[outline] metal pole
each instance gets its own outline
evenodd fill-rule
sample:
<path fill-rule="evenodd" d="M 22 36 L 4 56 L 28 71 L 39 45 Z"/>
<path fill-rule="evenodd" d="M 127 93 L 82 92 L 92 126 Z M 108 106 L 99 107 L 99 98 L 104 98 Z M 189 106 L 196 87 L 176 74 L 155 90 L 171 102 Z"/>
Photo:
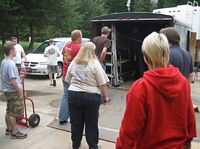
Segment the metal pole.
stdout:
<path fill-rule="evenodd" d="M 130 11 L 130 6 L 131 0 L 127 0 L 127 4 L 126 4 L 128 11 L 129 13 Z"/>

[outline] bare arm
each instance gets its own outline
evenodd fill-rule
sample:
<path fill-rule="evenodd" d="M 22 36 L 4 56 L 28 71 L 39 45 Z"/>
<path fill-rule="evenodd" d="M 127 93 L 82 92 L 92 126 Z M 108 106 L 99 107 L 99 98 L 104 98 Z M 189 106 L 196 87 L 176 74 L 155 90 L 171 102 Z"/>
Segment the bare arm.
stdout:
<path fill-rule="evenodd" d="M 109 97 L 107 95 L 107 85 L 105 84 L 103 85 L 101 85 L 100 88 L 101 92 L 103 96 L 104 103 L 107 103 L 109 101 Z"/>
<path fill-rule="evenodd" d="M 18 93 L 20 93 L 20 88 L 19 88 L 17 83 L 16 80 L 17 79 L 11 79 L 11 81 L 10 81 L 13 86 Z"/>
<path fill-rule="evenodd" d="M 26 52 L 22 52 L 22 56 L 24 59 L 26 63 L 27 59 L 25 53 Z"/>
<path fill-rule="evenodd" d="M 71 83 L 71 78 L 69 74 L 67 74 L 65 80 L 70 86 Z"/>
<path fill-rule="evenodd" d="M 100 58 L 100 63 L 102 64 L 106 56 L 107 48 L 108 47 L 104 47 L 101 53 Z"/>

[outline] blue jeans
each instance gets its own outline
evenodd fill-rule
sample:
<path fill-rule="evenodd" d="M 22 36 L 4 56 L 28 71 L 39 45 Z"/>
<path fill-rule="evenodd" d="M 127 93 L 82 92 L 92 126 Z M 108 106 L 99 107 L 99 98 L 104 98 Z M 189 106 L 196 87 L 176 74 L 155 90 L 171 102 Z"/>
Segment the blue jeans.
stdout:
<path fill-rule="evenodd" d="M 68 100 L 68 89 L 69 85 L 68 84 L 65 80 L 65 77 L 62 77 L 62 80 L 64 92 L 63 95 L 61 99 L 60 106 L 59 117 L 59 121 L 63 121 L 66 120 L 66 122 L 69 117 L 69 113 Z"/>
<path fill-rule="evenodd" d="M 71 136 L 73 144 L 73 149 L 77 149 L 80 145 L 82 138 L 83 130 L 85 124 L 85 128 L 86 140 L 89 146 L 89 149 L 97 149 L 98 147 L 99 136 L 98 123 L 99 109 L 101 102 L 101 95 L 92 93 L 73 91 L 68 91 L 69 99 L 70 123 L 71 122 Z"/>

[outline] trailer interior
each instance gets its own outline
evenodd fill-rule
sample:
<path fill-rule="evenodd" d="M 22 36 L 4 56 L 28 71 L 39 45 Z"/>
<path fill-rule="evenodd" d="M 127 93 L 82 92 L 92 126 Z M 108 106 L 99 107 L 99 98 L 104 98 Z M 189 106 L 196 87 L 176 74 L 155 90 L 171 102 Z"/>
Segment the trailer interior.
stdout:
<path fill-rule="evenodd" d="M 112 43 L 111 49 L 107 50 L 106 61 L 106 72 L 110 80 L 110 84 L 113 86 L 119 86 L 130 80 L 134 81 L 142 76 L 144 72 L 148 69 L 144 62 L 143 57 L 141 50 L 142 43 L 144 38 L 149 34 L 155 31 L 158 32 L 162 28 L 170 26 L 173 26 L 173 18 L 170 16 L 148 13 L 117 13 L 108 15 L 96 17 L 91 20 L 92 26 L 93 36 L 101 36 L 101 29 L 103 26 L 107 26 L 111 28 L 111 33 L 109 37 Z"/>

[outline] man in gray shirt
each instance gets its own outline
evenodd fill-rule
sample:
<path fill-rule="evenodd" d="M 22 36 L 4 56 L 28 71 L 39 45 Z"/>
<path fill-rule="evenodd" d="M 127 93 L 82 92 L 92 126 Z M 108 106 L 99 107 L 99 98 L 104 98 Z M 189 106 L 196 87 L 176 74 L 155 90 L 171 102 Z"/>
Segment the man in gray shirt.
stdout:
<path fill-rule="evenodd" d="M 13 57 L 16 56 L 16 49 L 14 48 L 14 44 L 11 42 L 6 42 L 4 45 L 3 49 L 6 57 L 5 58 L 1 63 L 0 72 L 1 80 L 0 78 L 2 90 L 4 93 L 7 101 L 7 105 L 5 117 L 6 124 L 7 128 L 5 132 L 5 135 L 11 135 L 11 138 L 16 139 L 23 139 L 27 137 L 27 134 L 25 134 L 19 131 L 16 126 L 16 116 L 19 115 L 24 115 L 23 98 L 21 89 L 20 76 L 19 78 L 18 70 L 13 60 Z"/>

